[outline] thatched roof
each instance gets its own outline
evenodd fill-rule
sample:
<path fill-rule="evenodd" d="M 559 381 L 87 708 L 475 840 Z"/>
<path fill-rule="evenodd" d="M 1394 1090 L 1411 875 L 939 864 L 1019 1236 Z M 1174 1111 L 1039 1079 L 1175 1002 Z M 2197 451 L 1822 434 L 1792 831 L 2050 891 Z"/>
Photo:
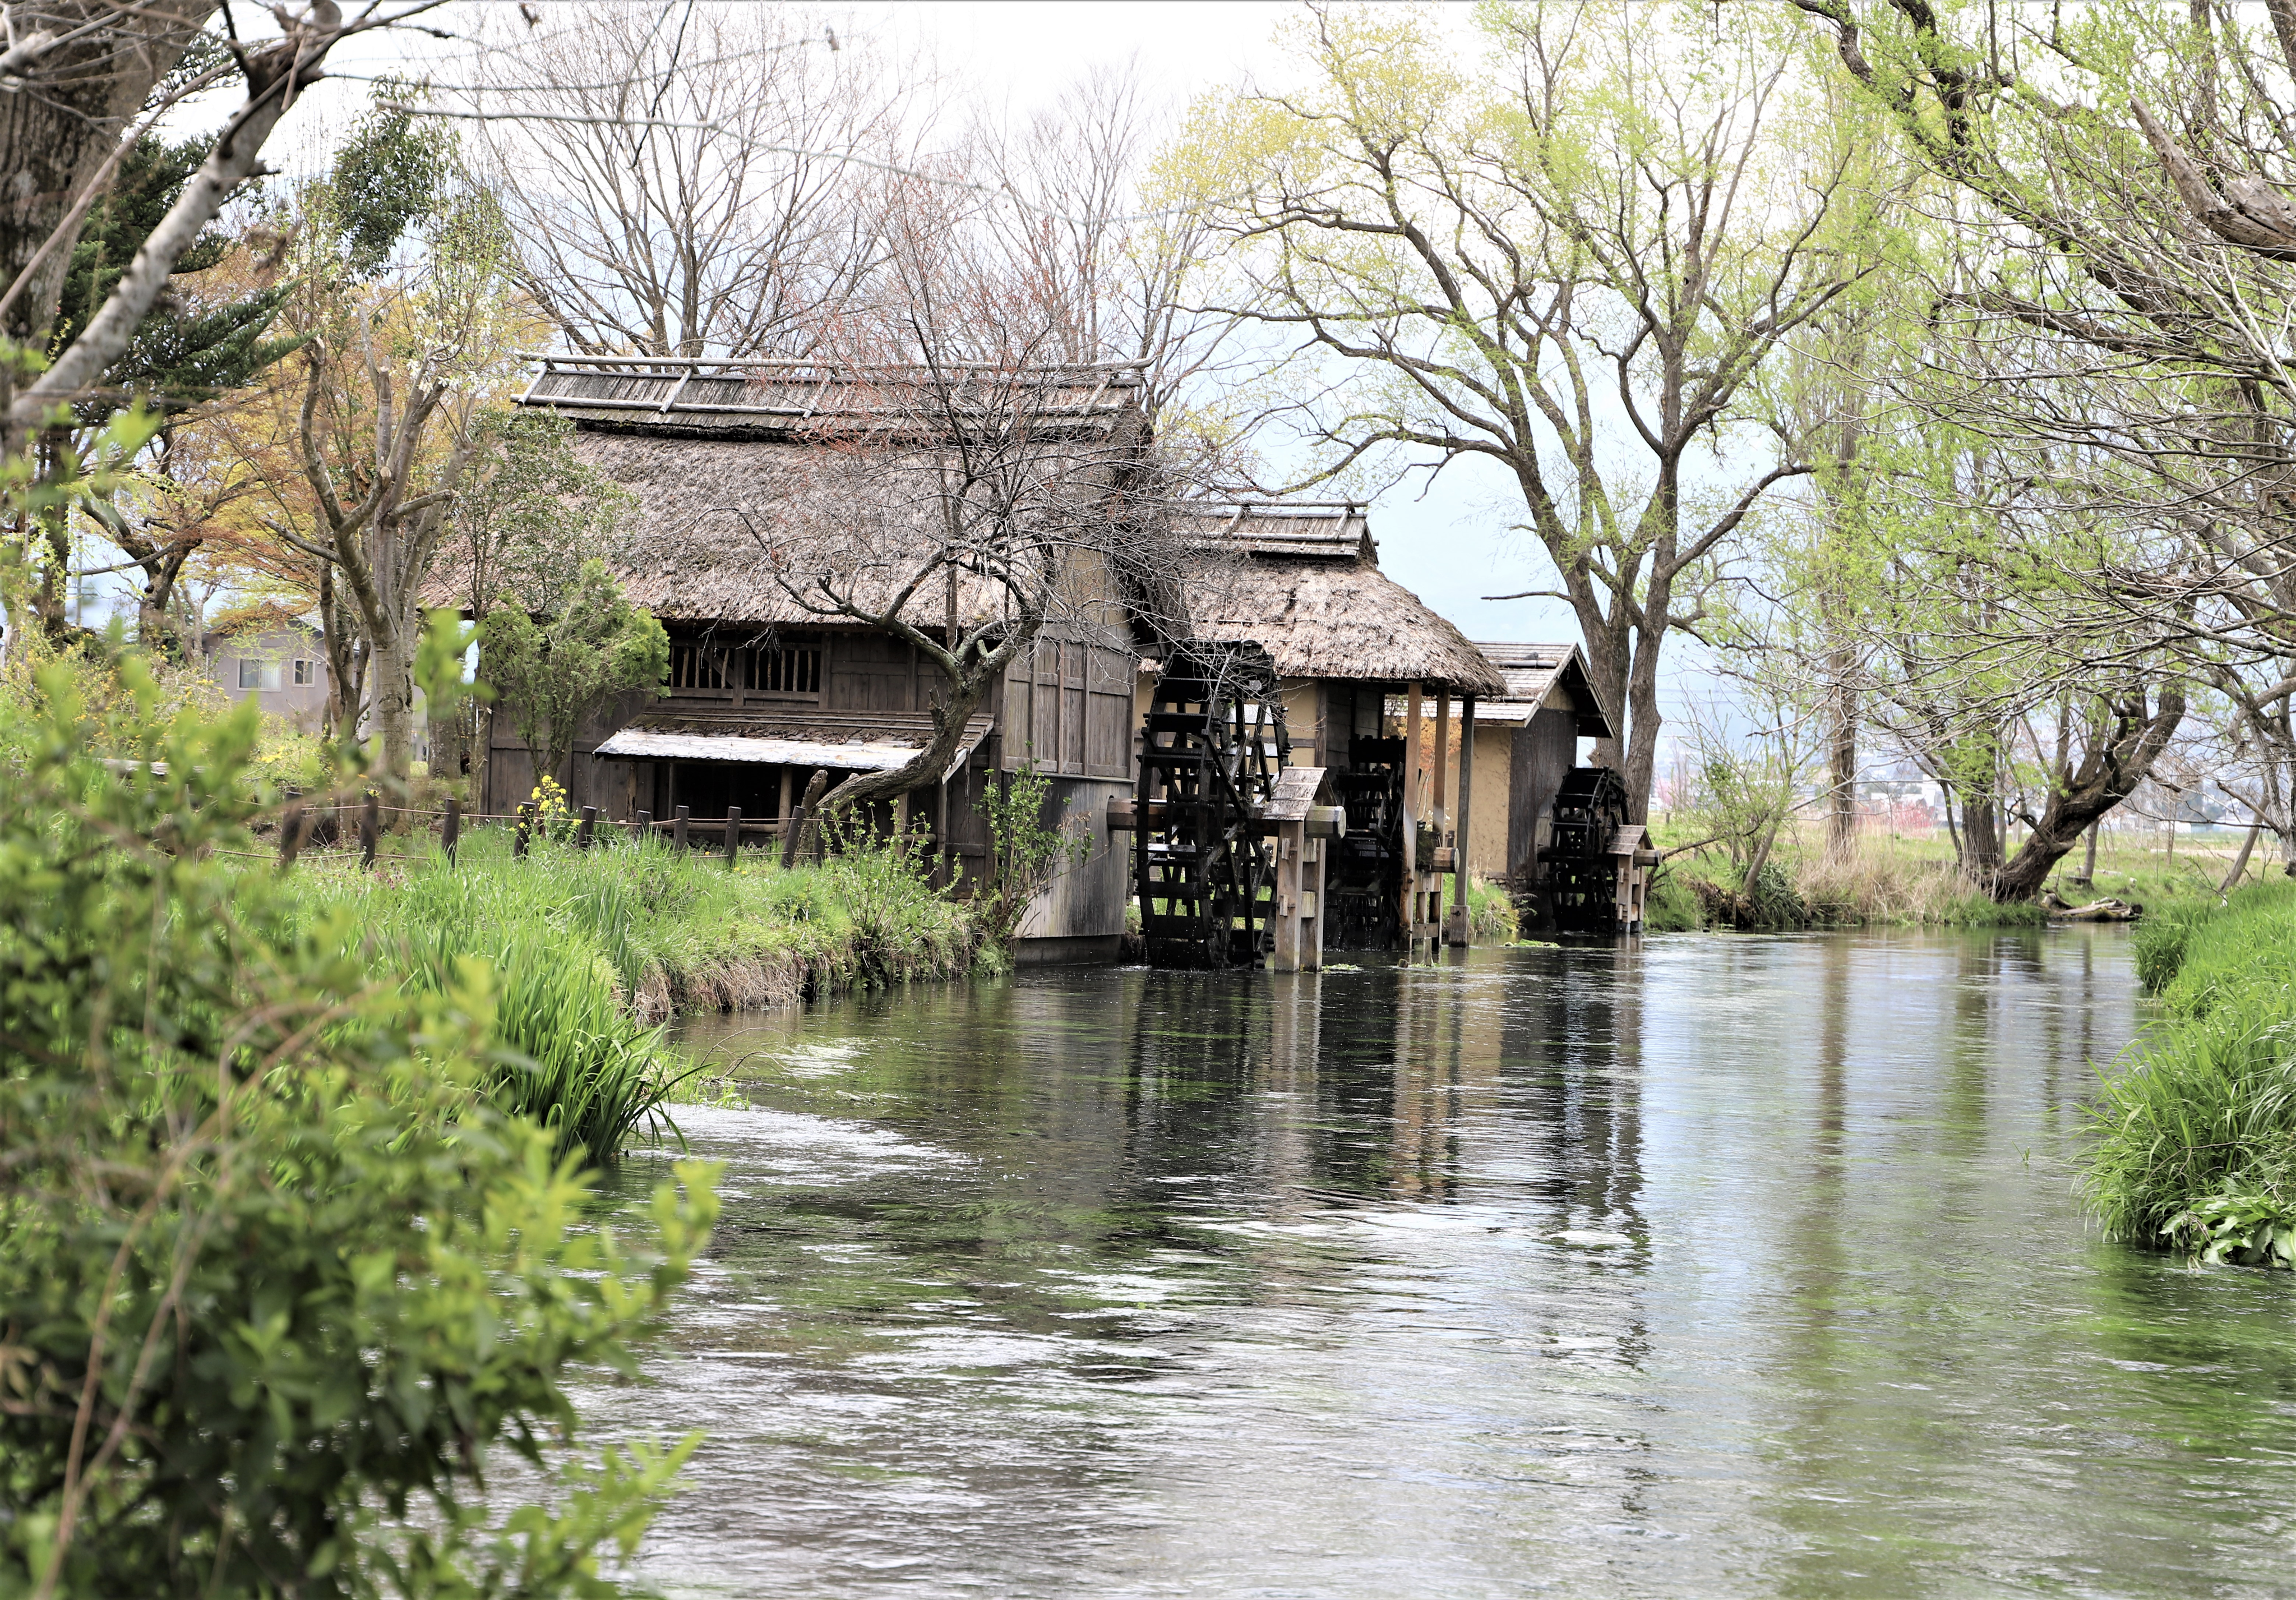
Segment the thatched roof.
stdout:
<path fill-rule="evenodd" d="M 792 598 L 781 579 L 791 571 L 783 535 L 794 503 L 837 494 L 818 477 L 821 452 L 807 445 L 742 439 L 585 431 L 576 437 L 576 454 L 637 496 L 642 513 L 617 565 L 617 575 L 632 603 L 668 623 L 719 623 L 756 626 L 837 626 Z M 938 510 L 920 496 L 914 505 L 876 505 L 869 539 L 882 571 L 858 573 L 857 596 L 865 607 L 885 604 L 930 546 Z M 1001 587 L 968 575 L 958 586 L 960 624 L 970 626 L 997 615 L 1004 601 Z M 912 623 L 938 628 L 946 615 L 946 587 L 938 580 L 905 613 Z M 842 576 L 856 572 L 864 554 L 849 547 L 823 551 L 823 563 Z"/>
<path fill-rule="evenodd" d="M 1506 682 L 1457 628 L 1380 570 L 1366 518 L 1359 507 L 1252 505 L 1193 508 L 1182 518 L 1188 564 L 1183 585 L 1188 627 L 1200 638 L 1258 642 L 1271 653 L 1283 677 L 1391 684 L 1421 683 L 1428 689 L 1480 697 L 1504 694 Z"/>
<path fill-rule="evenodd" d="M 1076 505 L 1099 507 L 1108 474 L 1142 430 L 1136 367 L 1073 367 L 926 375 L 913 368 L 849 368 L 794 361 L 550 357 L 520 403 L 573 418 L 578 455 L 637 495 L 641 515 L 614 567 L 631 601 L 668 624 L 814 628 L 862 625 L 799 603 L 789 587 L 821 599 L 815 578 L 827 579 L 865 611 L 882 611 L 939 547 L 944 531 L 937 493 L 939 445 L 925 424 L 976 418 L 983 431 L 1004 429 L 1006 449 L 1033 450 L 1077 478 Z M 1009 599 L 1001 585 L 969 575 L 957 585 L 958 623 L 968 628 L 1001 615 Z M 904 608 L 905 620 L 937 631 L 947 617 L 947 584 L 938 574 Z M 443 604 L 460 595 L 453 575 L 442 573 L 433 585 Z"/>
<path fill-rule="evenodd" d="M 1576 710 L 1578 736 L 1602 738 L 1612 736 L 1612 724 L 1591 683 L 1581 650 L 1577 644 L 1480 642 L 1475 646 L 1497 669 L 1507 684 L 1505 694 L 1478 704 L 1478 721 L 1521 724 L 1554 702 L 1560 687 Z"/>

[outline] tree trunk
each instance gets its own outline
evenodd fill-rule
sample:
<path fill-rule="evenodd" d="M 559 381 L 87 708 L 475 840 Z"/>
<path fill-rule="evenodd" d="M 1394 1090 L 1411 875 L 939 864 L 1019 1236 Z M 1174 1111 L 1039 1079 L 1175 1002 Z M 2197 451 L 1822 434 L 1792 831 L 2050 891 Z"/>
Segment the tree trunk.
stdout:
<path fill-rule="evenodd" d="M 61 37 L 92 21 L 99 25 L 86 36 L 36 56 L 20 70 L 26 86 L 0 96 L 0 290 L 19 278 L 117 147 L 126 128 L 160 78 L 180 62 L 193 34 L 216 9 L 211 0 L 160 0 L 146 6 L 124 7 L 107 0 L 49 0 L 18 26 Z M 26 288 L 0 318 L 0 335 L 35 348 L 45 345 L 71 258 L 73 242 L 66 239 L 43 258 Z"/>
<path fill-rule="evenodd" d="M 2252 821 L 2234 861 L 2219 887 L 2219 896 L 2228 895 L 2244 875 L 2248 864 L 2263 826 L 2262 819 L 2259 817 Z"/>
<path fill-rule="evenodd" d="M 2083 871 L 2079 881 L 2083 885 L 2093 886 L 2102 819 L 2091 825 L 2087 831 Z"/>
<path fill-rule="evenodd" d="M 1980 886 L 1993 892 L 2003 871 L 2004 853 L 1998 815 L 1992 794 L 1964 786 L 1962 810 L 1962 865 L 1964 874 Z"/>
<path fill-rule="evenodd" d="M 1836 857 L 1847 856 L 1855 846 L 1857 819 L 1856 785 L 1857 768 L 1857 729 L 1856 693 L 1846 685 L 1849 669 L 1846 649 L 1837 647 L 1829 659 L 1829 669 L 1834 677 L 1833 692 L 1828 698 L 1831 720 L 1829 744 L 1829 776 L 1832 788 L 1832 801 L 1829 813 L 1829 849 Z"/>
<path fill-rule="evenodd" d="M 413 743 L 412 652 L 406 634 L 392 628 L 387 637 L 373 640 L 369 670 L 372 680 L 371 702 L 373 710 L 375 730 L 381 743 L 381 774 L 402 786 L 410 776 Z"/>
<path fill-rule="evenodd" d="M 2142 697 L 2113 708 L 2114 725 L 2111 732 L 2093 740 L 2078 772 L 2054 776 L 2046 803 L 2024 846 L 1991 884 L 1995 898 L 2004 902 L 2030 900 L 2038 895 L 2050 873 L 2086 831 L 2122 801 L 2143 781 L 2183 718 L 2185 702 L 2181 688 L 2163 687 L 2152 711 L 2146 712 Z"/>

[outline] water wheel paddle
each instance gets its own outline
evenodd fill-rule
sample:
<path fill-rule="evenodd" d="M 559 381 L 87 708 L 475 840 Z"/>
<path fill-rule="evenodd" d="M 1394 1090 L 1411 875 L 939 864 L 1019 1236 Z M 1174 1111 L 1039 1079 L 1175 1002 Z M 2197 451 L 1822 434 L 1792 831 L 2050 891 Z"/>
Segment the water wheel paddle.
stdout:
<path fill-rule="evenodd" d="M 1290 749 L 1273 660 L 1259 646 L 1193 646 L 1176 652 L 1158 682 L 1145 724 L 1137 799 L 1136 876 L 1143 932 L 1150 964 L 1165 967 L 1218 968 L 1257 964 L 1269 948 L 1275 866 L 1274 841 L 1261 833 L 1259 818 Z"/>
<path fill-rule="evenodd" d="M 1617 772 L 1606 767 L 1572 768 L 1556 792 L 1549 844 L 1538 853 L 1546 868 L 1548 915 L 1558 930 L 1609 935 L 1618 929 L 1618 873 L 1611 845 L 1626 819 L 1626 792 Z"/>

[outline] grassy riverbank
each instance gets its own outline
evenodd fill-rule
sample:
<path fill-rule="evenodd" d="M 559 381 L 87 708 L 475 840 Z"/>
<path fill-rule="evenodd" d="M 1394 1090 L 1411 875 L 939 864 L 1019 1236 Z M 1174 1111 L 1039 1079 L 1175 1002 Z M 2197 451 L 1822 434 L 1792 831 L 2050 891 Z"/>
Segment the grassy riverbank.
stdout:
<path fill-rule="evenodd" d="M 1718 849 L 1695 850 L 1664 862 L 1652 882 L 1646 926 L 1656 932 L 1732 925 L 1775 929 L 1872 925 L 2019 925 L 2042 922 L 2046 915 L 2033 905 L 2000 905 L 1958 874 L 1948 840 L 1887 836 L 1865 837 L 1846 858 L 1830 854 L 1816 826 L 1805 826 L 1785 837 L 1750 896 L 1738 866 Z M 2211 903 L 2238 847 L 2235 839 L 2201 846 L 2189 841 L 2171 853 L 2160 846 L 2113 841 L 2100 848 L 2092 885 L 2073 882 L 2084 861 L 2078 850 L 2062 862 L 2050 886 L 2074 903 L 2109 894 L 2157 910 Z M 1661 850 L 1691 841 L 1695 835 L 1661 818 L 1652 831 Z M 2250 879 L 2274 869 L 2260 848 L 2247 867 Z"/>
<path fill-rule="evenodd" d="M 762 852 L 731 871 L 718 857 L 615 840 L 588 852 L 539 840 L 524 860 L 512 857 L 506 832 L 484 828 L 466 836 L 454 864 L 428 839 L 406 840 L 369 874 L 342 851 L 308 856 L 288 879 L 308 927 L 343 944 L 366 968 L 422 991 L 447 988 L 465 958 L 480 958 L 492 968 L 497 1040 L 512 1057 L 495 1076 L 496 1098 L 556 1131 L 562 1145 L 609 1153 L 644 1132 L 678 1088 L 680 1071 L 660 1025 L 678 1010 L 770 1007 L 869 983 L 955 976 L 971 968 L 979 950 L 974 925 L 964 907 L 934 893 L 911 865 L 890 849 L 858 849 L 820 866 L 782 871 Z"/>
<path fill-rule="evenodd" d="M 2241 890 L 2226 904 L 2187 906 L 2152 918 L 2136 934 L 2139 978 L 2160 1000 L 2162 1016 L 2103 1082 L 2094 1110 L 2102 1135 L 2092 1153 L 2084 1185 L 2086 1197 L 2111 1236 L 2177 1250 L 2209 1260 L 2286 1267 L 2296 1264 L 2296 883 L 2278 879 Z"/>

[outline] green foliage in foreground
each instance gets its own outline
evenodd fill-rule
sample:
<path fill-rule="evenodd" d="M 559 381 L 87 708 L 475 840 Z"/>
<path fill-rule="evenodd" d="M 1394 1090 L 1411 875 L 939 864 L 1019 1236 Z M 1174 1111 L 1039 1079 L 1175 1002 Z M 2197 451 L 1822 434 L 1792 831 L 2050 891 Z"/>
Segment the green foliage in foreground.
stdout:
<path fill-rule="evenodd" d="M 487 1099 L 495 979 L 484 962 L 458 960 L 436 987 L 374 982 L 340 923 L 314 923 L 273 877 L 226 852 L 254 850 L 244 780 L 258 727 L 252 706 L 219 719 L 188 710 L 162 721 L 147 675 L 127 664 L 135 714 L 103 731 L 113 752 L 167 765 L 118 775 L 90 756 L 66 677 L 54 674 L 39 710 L 0 707 L 0 1596 L 606 1596 L 597 1549 L 633 1547 L 691 1444 L 578 1457 L 563 1377 L 572 1366 L 625 1370 L 706 1237 L 716 1209 L 706 1170 L 685 1166 L 653 1197 L 654 1244 L 644 1251 L 581 1217 L 582 1186 L 545 1132 Z M 495 1446 L 506 1446 L 554 1478 L 551 1505 L 490 1515 L 473 1497 Z"/>
<path fill-rule="evenodd" d="M 2296 883 L 2270 882 L 2239 891 L 2221 908 L 2164 919 L 2144 934 L 2138 958 L 2144 982 L 2161 994 L 2165 1018 L 2137 1042 L 2102 1085 L 2093 1112 L 2102 1136 L 2089 1158 L 2084 1193 L 2111 1236 L 2177 1249 L 2202 1259 L 2287 1267 L 2296 1263 Z"/>

